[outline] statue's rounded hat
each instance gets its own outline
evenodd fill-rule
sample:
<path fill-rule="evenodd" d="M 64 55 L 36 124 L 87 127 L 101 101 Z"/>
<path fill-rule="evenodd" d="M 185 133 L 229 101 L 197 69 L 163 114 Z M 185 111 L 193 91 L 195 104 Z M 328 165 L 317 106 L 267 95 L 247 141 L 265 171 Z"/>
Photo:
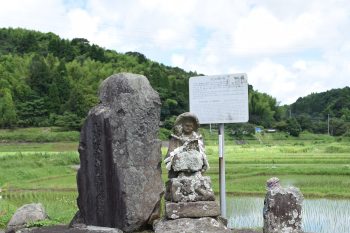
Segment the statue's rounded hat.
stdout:
<path fill-rule="evenodd" d="M 200 123 L 199 125 L 199 121 L 196 115 L 190 112 L 186 112 L 181 114 L 176 118 L 175 125 L 174 123 L 175 126 L 183 123 L 183 121 L 187 120 L 191 120 L 194 124 L 194 131 L 196 131 L 197 133 Z"/>

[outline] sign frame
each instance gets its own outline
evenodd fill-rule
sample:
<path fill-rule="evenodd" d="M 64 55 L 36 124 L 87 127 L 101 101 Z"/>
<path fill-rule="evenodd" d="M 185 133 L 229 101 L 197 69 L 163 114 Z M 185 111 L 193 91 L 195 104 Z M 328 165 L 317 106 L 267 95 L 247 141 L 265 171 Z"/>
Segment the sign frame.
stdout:
<path fill-rule="evenodd" d="M 189 95 L 190 111 L 196 114 L 201 124 L 226 123 L 243 123 L 248 122 L 249 118 L 248 101 L 248 86 L 247 75 L 244 73 L 238 73 L 236 74 L 221 75 L 199 76 L 191 77 L 189 80 Z"/>

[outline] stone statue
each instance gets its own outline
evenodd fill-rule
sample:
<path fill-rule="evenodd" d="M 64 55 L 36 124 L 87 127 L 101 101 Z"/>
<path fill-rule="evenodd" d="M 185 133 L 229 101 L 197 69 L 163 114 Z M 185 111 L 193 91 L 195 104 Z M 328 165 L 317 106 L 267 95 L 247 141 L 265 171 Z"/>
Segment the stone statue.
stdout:
<path fill-rule="evenodd" d="M 199 123 L 198 118 L 192 113 L 187 112 L 178 116 L 173 127 L 173 133 L 169 142 L 168 152 L 164 161 L 166 167 L 169 172 L 166 184 L 165 199 L 165 218 L 158 222 L 154 225 L 155 233 L 160 233 L 167 232 L 171 233 L 190 232 L 225 233 L 231 232 L 226 226 L 226 221 L 220 216 L 220 209 L 215 200 L 215 196 L 211 184 L 211 178 L 202 174 L 210 167 L 206 156 L 202 136 L 198 133 Z"/>
<path fill-rule="evenodd" d="M 164 161 L 167 169 L 169 172 L 169 178 L 172 178 L 185 175 L 191 175 L 197 172 L 205 172 L 209 167 L 208 161 L 205 152 L 204 145 L 202 137 L 198 131 L 199 126 L 199 122 L 197 117 L 191 113 L 187 112 L 178 116 L 175 122 L 173 133 L 169 142 L 168 152 Z"/>
<path fill-rule="evenodd" d="M 166 185 L 165 199 L 169 202 L 176 203 L 185 202 L 212 201 L 214 205 L 215 196 L 211 186 L 211 181 L 209 176 L 204 176 L 201 174 L 209 168 L 208 160 L 205 153 L 203 140 L 201 135 L 198 133 L 199 123 L 198 118 L 193 113 L 187 112 L 178 116 L 175 122 L 173 133 L 169 143 L 168 152 L 164 161 L 169 173 L 168 175 L 169 179 Z"/>

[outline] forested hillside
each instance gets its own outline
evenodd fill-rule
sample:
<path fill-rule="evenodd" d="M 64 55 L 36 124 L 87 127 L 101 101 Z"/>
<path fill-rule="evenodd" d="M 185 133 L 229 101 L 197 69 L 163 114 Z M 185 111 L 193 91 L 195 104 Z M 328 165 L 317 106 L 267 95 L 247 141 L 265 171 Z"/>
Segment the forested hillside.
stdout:
<path fill-rule="evenodd" d="M 188 109 L 188 78 L 197 74 L 193 72 L 186 72 L 179 68 L 173 68 L 151 61 L 141 54 L 136 52 L 130 52 L 122 54 L 110 50 L 106 50 L 96 45 L 91 45 L 86 39 L 78 38 L 71 40 L 62 39 L 52 33 L 43 33 L 21 29 L 0 29 L 0 65 L 1 115 L 0 123 L 1 127 L 14 127 L 64 125 L 70 128 L 78 129 L 88 110 L 97 103 L 97 90 L 102 80 L 114 73 L 125 72 L 131 72 L 146 75 L 151 84 L 159 93 L 163 104 L 161 113 L 163 121 L 171 116 L 184 112 Z"/>
<path fill-rule="evenodd" d="M 44 33 L 23 29 L 2 28 L 0 32 L 0 128 L 6 128 L 40 126 L 60 126 L 67 129 L 74 129 L 79 130 L 89 109 L 98 102 L 97 93 L 100 83 L 107 77 L 115 73 L 124 72 L 130 72 L 145 75 L 149 80 L 153 88 L 157 90 L 161 98 L 162 106 L 161 110 L 162 132 L 167 135 L 177 115 L 188 110 L 188 81 L 189 77 L 200 75 L 195 72 L 189 72 L 177 67 L 169 67 L 146 58 L 143 54 L 136 52 L 128 52 L 124 54 L 102 48 L 83 38 L 76 38 L 71 40 L 63 39 L 52 33 Z M 302 125 L 300 121 L 300 116 L 313 116 L 314 110 L 306 112 L 300 106 L 308 105 L 300 101 L 292 106 L 295 118 L 291 117 L 289 113 L 290 106 L 278 106 L 277 100 L 268 94 L 257 92 L 250 84 L 249 89 L 249 104 L 250 120 L 249 124 L 239 125 L 230 125 L 232 132 L 243 132 L 253 133 L 255 125 L 266 127 L 273 127 L 290 132 L 294 129 L 300 132 Z M 342 101 L 334 102 L 330 107 L 332 116 L 342 118 L 341 111 L 349 111 L 349 97 L 347 94 Z M 320 119 L 324 116 L 323 101 L 318 110 Z M 325 133 L 323 118 L 320 132 Z M 303 129 L 318 132 L 304 127 Z M 339 103 L 342 107 L 336 107 Z"/>
<path fill-rule="evenodd" d="M 334 135 L 340 135 L 345 133 L 349 129 L 350 115 L 350 87 L 346 87 L 339 89 L 333 89 L 325 92 L 317 93 L 313 93 L 303 98 L 299 98 L 296 102 L 291 105 L 291 113 L 297 118 L 301 125 L 304 130 L 315 131 L 315 132 L 328 130 L 327 127 L 326 120 L 330 119 L 330 133 Z"/>

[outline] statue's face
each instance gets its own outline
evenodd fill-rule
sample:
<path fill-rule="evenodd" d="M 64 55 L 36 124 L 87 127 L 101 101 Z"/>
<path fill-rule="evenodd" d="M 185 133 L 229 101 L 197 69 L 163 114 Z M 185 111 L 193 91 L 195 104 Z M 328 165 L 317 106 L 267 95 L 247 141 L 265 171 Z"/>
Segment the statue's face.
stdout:
<path fill-rule="evenodd" d="M 194 123 L 190 121 L 185 121 L 183 124 L 183 133 L 189 135 L 187 134 L 191 134 L 193 132 L 194 128 Z"/>

